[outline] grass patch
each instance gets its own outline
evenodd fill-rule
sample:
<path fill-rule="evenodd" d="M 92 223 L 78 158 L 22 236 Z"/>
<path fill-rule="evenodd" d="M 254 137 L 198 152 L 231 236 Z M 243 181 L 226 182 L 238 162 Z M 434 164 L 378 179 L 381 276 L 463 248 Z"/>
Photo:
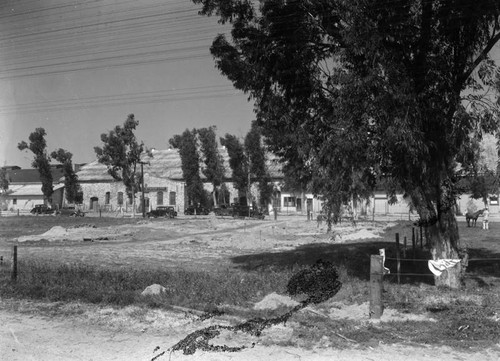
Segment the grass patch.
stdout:
<path fill-rule="evenodd" d="M 277 292 L 284 293 L 291 272 L 276 271 L 272 268 L 251 273 L 230 269 L 213 272 L 177 270 L 132 270 L 97 268 L 82 264 L 55 264 L 42 261 L 21 261 L 18 266 L 19 272 L 17 283 L 11 282 L 9 273 L 6 266 L 1 275 L 0 290 L 3 297 L 27 298 L 57 302 L 76 301 L 107 305 L 125 306 L 134 304 L 152 307 L 168 308 L 172 305 L 201 309 L 220 304 L 245 305 L 268 293 Z M 141 296 L 141 292 L 150 284 L 159 284 L 167 288 L 165 293 L 153 296 Z"/>

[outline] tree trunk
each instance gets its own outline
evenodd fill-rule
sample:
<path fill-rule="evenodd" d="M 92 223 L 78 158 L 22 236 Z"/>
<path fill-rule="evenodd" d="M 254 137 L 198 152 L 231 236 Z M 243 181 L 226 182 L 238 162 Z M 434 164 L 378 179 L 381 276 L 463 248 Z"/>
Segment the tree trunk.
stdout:
<path fill-rule="evenodd" d="M 218 206 L 217 193 L 217 188 L 214 184 L 213 189 L 212 195 L 214 207 L 217 207 Z"/>
<path fill-rule="evenodd" d="M 132 204 L 133 202 L 132 207 L 132 218 L 135 218 L 136 207 L 135 196 L 135 188 L 133 184 L 132 186 Z"/>
<path fill-rule="evenodd" d="M 444 259 L 459 259 L 459 236 L 458 227 L 455 215 L 452 208 L 441 212 L 436 223 L 428 228 L 430 237 L 432 258 L 435 260 Z M 435 286 L 445 286 L 454 289 L 460 288 L 461 283 L 462 265 L 459 261 L 454 267 L 446 269 L 440 276 L 435 276 Z"/>

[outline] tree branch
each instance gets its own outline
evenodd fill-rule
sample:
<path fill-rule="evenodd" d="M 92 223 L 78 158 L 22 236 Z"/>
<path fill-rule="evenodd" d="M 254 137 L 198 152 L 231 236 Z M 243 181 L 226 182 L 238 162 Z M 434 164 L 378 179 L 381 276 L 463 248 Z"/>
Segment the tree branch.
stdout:
<path fill-rule="evenodd" d="M 488 54 L 491 50 L 496 44 L 496 43 L 500 41 L 500 30 L 498 33 L 491 38 L 488 42 L 486 46 L 472 64 L 470 68 L 463 74 L 461 79 L 459 83 L 461 87 L 467 80 L 483 60 L 485 60 Z M 494 29 L 497 30 L 499 29 Z"/>

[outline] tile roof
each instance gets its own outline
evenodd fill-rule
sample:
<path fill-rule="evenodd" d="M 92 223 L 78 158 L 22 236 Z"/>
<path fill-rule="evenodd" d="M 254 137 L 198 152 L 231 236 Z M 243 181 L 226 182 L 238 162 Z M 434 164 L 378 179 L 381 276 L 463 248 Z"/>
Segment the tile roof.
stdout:
<path fill-rule="evenodd" d="M 22 196 L 42 196 L 43 198 L 43 193 L 41 189 L 41 184 L 30 184 L 26 185 L 15 185 L 9 186 L 9 191 L 8 195 L 10 198 Z M 58 189 L 65 187 L 63 186 L 65 185 L 61 184 L 53 187 L 54 191 Z"/>
<path fill-rule="evenodd" d="M 169 149 L 167 150 L 154 150 L 151 157 L 146 154 L 143 154 L 142 161 L 148 163 L 144 165 L 144 174 L 150 177 L 163 178 L 167 178 L 173 180 L 183 180 L 181 159 L 177 149 Z M 107 167 L 97 161 L 95 161 L 83 166 L 77 174 L 80 182 L 95 182 L 114 181 L 107 171 Z M 269 154 L 267 162 L 269 171 L 272 178 L 282 178 L 281 164 L 274 155 Z M 219 150 L 223 158 L 226 169 L 226 178 L 230 179 L 232 174 L 229 165 L 229 157 L 225 148 L 220 148 Z"/>
<path fill-rule="evenodd" d="M 41 183 L 40 176 L 38 169 L 8 169 L 7 172 L 7 176 L 11 185 L 16 184 L 20 184 Z M 63 170 L 60 168 L 52 168 L 51 171 L 53 179 L 53 183 L 59 183 L 63 177 Z"/>

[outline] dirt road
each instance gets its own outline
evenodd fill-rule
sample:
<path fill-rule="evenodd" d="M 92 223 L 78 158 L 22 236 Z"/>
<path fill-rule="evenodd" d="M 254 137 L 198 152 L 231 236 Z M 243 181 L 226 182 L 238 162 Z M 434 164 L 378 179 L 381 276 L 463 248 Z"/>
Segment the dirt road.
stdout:
<path fill-rule="evenodd" d="M 190 321 L 183 323 L 184 316 L 178 313 L 176 322 L 171 313 L 163 318 L 170 320 L 175 327 L 163 326 L 163 330 L 143 328 L 139 325 L 116 324 L 105 326 L 96 324 L 79 316 L 62 318 L 58 317 L 54 318 L 35 316 L 31 314 L 0 310 L 0 359 L 12 361 L 84 361 L 122 361 L 151 360 L 176 343 L 194 329 L 203 325 Z M 155 360 L 229 360 L 233 361 L 252 360 L 350 361 L 373 360 L 427 360 L 454 361 L 458 360 L 479 361 L 497 361 L 500 357 L 500 351 L 484 351 L 475 353 L 459 352 L 451 349 L 405 345 L 391 345 L 379 344 L 366 348 L 333 349 L 325 347 L 309 350 L 298 348 L 263 344 L 258 342 L 255 346 L 235 353 L 211 352 L 198 351 L 193 355 L 184 355 L 180 352 L 171 354 L 167 352 Z M 269 336 L 287 333 L 285 326 L 277 326 L 276 330 L 270 329 L 264 332 Z M 232 342 L 241 342 L 236 334 Z M 227 339 L 218 342 L 227 343 Z M 153 351 L 160 346 L 158 351 Z"/>

